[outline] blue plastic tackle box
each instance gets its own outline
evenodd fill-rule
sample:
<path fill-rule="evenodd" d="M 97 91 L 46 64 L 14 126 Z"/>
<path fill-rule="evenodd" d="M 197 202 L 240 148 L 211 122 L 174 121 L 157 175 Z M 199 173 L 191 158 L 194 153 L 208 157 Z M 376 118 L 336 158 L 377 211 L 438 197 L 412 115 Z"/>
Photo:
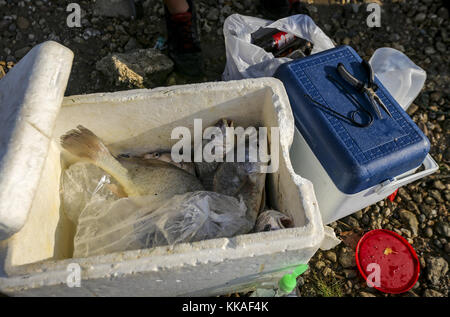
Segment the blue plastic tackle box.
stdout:
<path fill-rule="evenodd" d="M 281 65 L 274 76 L 283 82 L 289 98 L 295 119 L 296 135 L 291 150 L 292 163 L 297 173 L 313 182 L 324 222 L 328 223 L 347 215 L 384 198 L 398 188 L 394 184 L 405 185 L 404 179 L 411 181 L 432 173 L 437 169 L 437 165 L 428 154 L 430 147 L 428 139 L 375 76 L 376 94 L 387 107 L 392 117 L 381 109 L 382 119 L 378 118 L 370 103 L 369 98 L 346 82 L 337 71 L 337 65 L 341 62 L 352 75 L 363 82 L 367 82 L 368 74 L 359 55 L 350 46 L 341 46 Z M 361 127 L 348 120 L 352 112 L 357 110 L 362 106 L 372 114 L 373 120 L 369 127 Z M 368 121 L 370 117 L 361 111 L 353 118 L 358 122 Z M 426 166 L 424 172 L 413 174 L 423 162 Z M 359 101 L 360 107 L 350 96 Z"/>

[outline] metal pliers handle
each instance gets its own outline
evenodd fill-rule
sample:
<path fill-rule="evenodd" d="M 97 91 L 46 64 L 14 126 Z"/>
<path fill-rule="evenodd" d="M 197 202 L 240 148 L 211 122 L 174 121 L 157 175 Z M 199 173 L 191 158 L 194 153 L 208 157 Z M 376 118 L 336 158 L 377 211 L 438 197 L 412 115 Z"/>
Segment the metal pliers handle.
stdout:
<path fill-rule="evenodd" d="M 367 84 L 358 79 L 353 76 L 345 67 L 342 63 L 338 63 L 337 70 L 342 78 L 361 93 L 365 93 L 369 99 L 374 110 L 379 118 L 382 119 L 381 110 L 380 112 L 379 106 L 381 106 L 386 113 L 391 117 L 392 117 L 391 113 L 386 106 L 376 94 L 378 87 L 374 81 L 374 73 L 371 65 L 366 61 L 364 59 L 362 63 L 368 74 L 368 79 Z"/>

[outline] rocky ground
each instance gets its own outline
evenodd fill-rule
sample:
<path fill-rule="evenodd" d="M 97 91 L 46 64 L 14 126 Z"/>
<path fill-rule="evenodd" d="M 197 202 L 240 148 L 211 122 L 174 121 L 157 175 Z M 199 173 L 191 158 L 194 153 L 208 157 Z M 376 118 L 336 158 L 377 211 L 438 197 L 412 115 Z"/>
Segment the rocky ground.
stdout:
<path fill-rule="evenodd" d="M 382 1 L 382 27 L 369 29 L 365 23 L 367 15 L 365 5 L 346 4 L 348 1 L 325 1 L 310 1 L 309 8 L 316 23 L 338 44 L 348 44 L 354 47 L 362 57 L 368 59 L 377 48 L 386 46 L 395 48 L 405 53 L 416 63 L 428 72 L 426 85 L 408 112 L 432 142 L 431 153 L 440 166 L 438 172 L 401 189 L 393 202 L 387 199 L 336 222 L 331 225 L 343 242 L 333 250 L 324 252 L 319 251 L 310 262 L 311 269 L 300 278 L 299 293 L 304 296 L 387 296 L 367 286 L 355 268 L 354 251 L 356 243 L 363 233 L 375 228 L 385 228 L 399 233 L 413 245 L 420 259 L 421 271 L 419 280 L 412 290 L 400 296 L 448 296 L 449 280 L 448 266 L 450 247 L 449 213 L 450 196 L 449 175 L 450 153 L 449 82 L 449 64 L 448 47 L 450 42 L 449 9 L 444 4 L 444 0 L 402 0 Z M 223 20 L 229 15 L 235 13 L 258 16 L 255 1 L 217 0 L 202 0 L 196 1 L 200 18 L 201 33 L 205 56 L 206 71 L 202 78 L 187 78 L 171 71 L 172 63 L 155 51 L 156 58 L 161 58 L 167 67 L 162 69 L 142 71 L 158 72 L 157 81 L 147 80 L 144 73 L 139 80 L 130 82 L 112 81 L 104 75 L 97 62 L 112 53 L 126 53 L 139 48 L 154 47 L 159 37 L 165 37 L 162 0 L 147 0 L 142 4 L 146 13 L 145 18 L 135 19 L 120 16 L 107 17 L 94 13 L 95 1 L 77 1 L 83 11 L 80 29 L 66 27 L 67 4 L 75 1 L 24 1 L 0 0 L 0 76 L 15 64 L 35 45 L 46 40 L 57 41 L 73 50 L 75 57 L 66 95 L 111 91 L 136 87 L 149 87 L 207 81 L 220 80 L 226 61 L 222 31 Z"/>

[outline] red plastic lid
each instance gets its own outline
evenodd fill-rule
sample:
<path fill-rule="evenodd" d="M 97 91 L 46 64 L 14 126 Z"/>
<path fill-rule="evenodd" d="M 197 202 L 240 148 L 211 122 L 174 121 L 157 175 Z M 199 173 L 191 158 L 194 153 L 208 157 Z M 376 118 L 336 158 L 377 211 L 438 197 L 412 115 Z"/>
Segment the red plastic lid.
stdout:
<path fill-rule="evenodd" d="M 377 229 L 368 232 L 359 241 L 356 248 L 356 261 L 358 269 L 365 280 L 370 276 L 370 281 L 374 282 L 375 266 L 369 264 L 374 263 L 379 264 L 379 286 L 374 286 L 376 289 L 386 293 L 396 294 L 405 292 L 409 290 L 414 286 L 418 279 L 420 270 L 420 266 L 418 258 L 413 248 L 404 238 L 392 231 L 381 229 Z"/>

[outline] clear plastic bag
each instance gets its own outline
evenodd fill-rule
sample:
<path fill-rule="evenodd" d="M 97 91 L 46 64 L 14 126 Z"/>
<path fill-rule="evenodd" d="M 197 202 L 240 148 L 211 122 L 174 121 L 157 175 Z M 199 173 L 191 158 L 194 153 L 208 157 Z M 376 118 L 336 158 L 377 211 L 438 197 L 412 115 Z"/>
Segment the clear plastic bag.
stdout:
<path fill-rule="evenodd" d="M 245 78 L 271 77 L 280 65 L 292 60 L 288 58 L 274 58 L 273 54 L 267 52 L 263 49 L 251 43 L 251 34 L 261 27 L 275 28 L 279 30 L 294 34 L 296 36 L 307 40 L 313 44 L 312 54 L 335 47 L 330 38 L 319 28 L 309 16 L 305 15 L 295 15 L 275 21 L 266 20 L 254 17 L 246 16 L 237 14 L 233 14 L 226 19 L 223 26 L 225 41 L 227 62 L 223 76 L 223 80 L 237 80 Z"/>
<path fill-rule="evenodd" d="M 418 95 L 423 87 L 426 79 L 426 72 L 407 57 L 406 55 L 399 51 L 392 48 L 385 47 L 377 49 L 369 61 L 377 77 L 401 106 L 405 111 Z"/>
<path fill-rule="evenodd" d="M 118 192 L 119 188 L 117 184 L 113 181 L 109 175 L 106 175 L 104 171 L 98 167 L 90 163 L 83 162 L 79 162 L 72 165 L 64 171 L 61 182 L 61 188 L 60 193 L 62 206 L 63 210 L 69 219 L 76 224 L 77 224 L 80 214 L 85 207 L 94 197 L 105 199 L 116 198 L 120 196 Z"/>
<path fill-rule="evenodd" d="M 244 202 L 232 197 L 213 192 L 203 191 L 198 191 L 175 196 L 165 202 L 153 196 L 146 196 L 130 198 L 124 198 L 113 201 L 95 199 L 87 205 L 80 216 L 74 243 L 74 257 L 83 257 L 121 251 L 148 248 L 185 242 L 190 242 L 223 237 L 230 237 L 248 232 L 252 229 L 254 224 L 246 218 L 246 207 Z"/>

